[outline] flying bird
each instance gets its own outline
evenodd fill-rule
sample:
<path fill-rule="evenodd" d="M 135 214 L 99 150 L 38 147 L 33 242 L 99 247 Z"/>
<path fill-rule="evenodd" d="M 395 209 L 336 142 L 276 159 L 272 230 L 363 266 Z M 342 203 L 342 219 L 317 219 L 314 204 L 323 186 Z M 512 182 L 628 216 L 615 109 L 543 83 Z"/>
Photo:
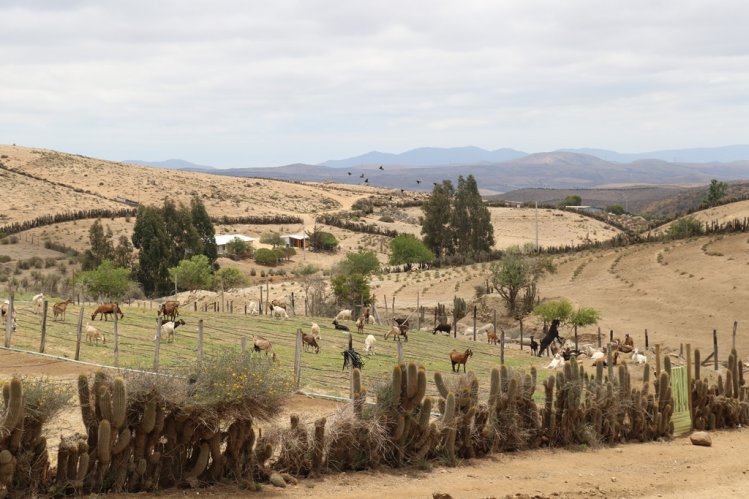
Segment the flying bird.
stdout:
<path fill-rule="evenodd" d="M 404 189 L 400 189 L 401 193 L 404 193 Z"/>
<path fill-rule="evenodd" d="M 364 174 L 363 172 L 360 176 L 360 178 L 364 178 Z"/>
<path fill-rule="evenodd" d="M 379 168 L 379 170 L 383 170 L 384 172 L 384 169 L 382 165 L 380 165 Z"/>
<path fill-rule="evenodd" d="M 351 172 L 348 172 L 348 175 L 351 176 Z"/>
<path fill-rule="evenodd" d="M 438 186 L 438 183 L 437 182 L 433 182 L 434 187 L 435 186 Z"/>
<path fill-rule="evenodd" d="M 366 178 L 364 182 L 367 183 L 368 183 L 368 177 L 367 180 Z"/>
<path fill-rule="evenodd" d="M 416 180 L 416 183 L 419 184 L 422 182 L 420 180 Z"/>

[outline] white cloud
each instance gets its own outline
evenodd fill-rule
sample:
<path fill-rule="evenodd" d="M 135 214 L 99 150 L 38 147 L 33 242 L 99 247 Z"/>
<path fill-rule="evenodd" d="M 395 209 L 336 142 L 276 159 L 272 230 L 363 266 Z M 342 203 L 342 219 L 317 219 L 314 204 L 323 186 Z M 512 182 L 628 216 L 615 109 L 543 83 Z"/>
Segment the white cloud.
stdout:
<path fill-rule="evenodd" d="M 235 1 L 6 1 L 0 4 L 0 75 L 0 141 L 46 147 L 116 159 L 182 157 L 192 161 L 219 166 L 274 165 L 298 161 L 317 162 L 376 149 L 396 152 L 420 146 L 477 145 L 488 148 L 513 147 L 533 151 L 582 146 L 610 148 L 627 151 L 746 142 L 744 121 L 749 109 L 749 48 L 744 40 L 749 4 L 738 1 L 709 2 L 673 0 L 602 2 L 592 0 L 502 1 L 333 2 L 328 0 L 255 2 Z"/>

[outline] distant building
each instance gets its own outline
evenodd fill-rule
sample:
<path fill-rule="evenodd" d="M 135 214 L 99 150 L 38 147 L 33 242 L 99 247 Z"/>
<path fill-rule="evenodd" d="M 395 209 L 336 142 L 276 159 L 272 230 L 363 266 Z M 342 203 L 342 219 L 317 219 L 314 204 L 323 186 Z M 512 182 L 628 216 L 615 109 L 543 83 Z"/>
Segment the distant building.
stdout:
<path fill-rule="evenodd" d="M 286 247 L 298 248 L 302 249 L 306 247 L 306 240 L 310 238 L 303 232 L 299 232 L 301 233 L 281 235 L 281 238 L 284 240 Z"/>
<path fill-rule="evenodd" d="M 590 206 L 566 206 L 565 208 L 569 210 L 581 211 L 586 213 L 595 214 L 603 214 L 604 210 L 602 208 Z"/>
<path fill-rule="evenodd" d="M 222 234 L 215 236 L 215 240 L 217 247 L 217 254 L 220 256 L 226 254 L 226 247 L 228 243 L 235 239 L 239 239 L 245 242 L 251 243 L 258 240 L 256 238 L 239 234 Z"/>

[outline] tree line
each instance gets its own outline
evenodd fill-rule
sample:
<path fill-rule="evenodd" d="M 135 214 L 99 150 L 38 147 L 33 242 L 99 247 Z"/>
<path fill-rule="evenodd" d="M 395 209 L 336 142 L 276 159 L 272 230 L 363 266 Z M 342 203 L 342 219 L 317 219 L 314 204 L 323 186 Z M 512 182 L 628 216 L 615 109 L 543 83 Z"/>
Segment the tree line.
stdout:
<path fill-rule="evenodd" d="M 40 216 L 33 219 L 20 222 L 16 222 L 0 226 L 0 234 L 9 235 L 40 227 L 66 222 L 85 219 L 106 218 L 126 217 L 136 215 L 137 210 L 132 208 L 114 209 L 97 209 L 81 210 Z"/>

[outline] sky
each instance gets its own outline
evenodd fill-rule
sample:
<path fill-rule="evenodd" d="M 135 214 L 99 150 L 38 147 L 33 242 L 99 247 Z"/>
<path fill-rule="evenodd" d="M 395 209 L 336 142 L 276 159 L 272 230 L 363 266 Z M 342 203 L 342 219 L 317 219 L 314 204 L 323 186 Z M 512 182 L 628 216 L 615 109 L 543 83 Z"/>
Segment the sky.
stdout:
<path fill-rule="evenodd" d="M 297 162 L 316 163 L 358 155 L 373 150 L 396 153 L 419 147 L 476 146 L 491 149 L 509 147 L 533 153 L 563 148 L 592 147 L 628 152 L 747 143 L 749 104 L 749 44 L 746 36 L 749 2 L 742 0 L 613 0 L 365 1 L 127 0 L 1 0 L 0 9 L 0 143 L 46 148 L 114 160 L 135 159 L 154 161 L 176 158 L 218 167 L 275 166 Z"/>

